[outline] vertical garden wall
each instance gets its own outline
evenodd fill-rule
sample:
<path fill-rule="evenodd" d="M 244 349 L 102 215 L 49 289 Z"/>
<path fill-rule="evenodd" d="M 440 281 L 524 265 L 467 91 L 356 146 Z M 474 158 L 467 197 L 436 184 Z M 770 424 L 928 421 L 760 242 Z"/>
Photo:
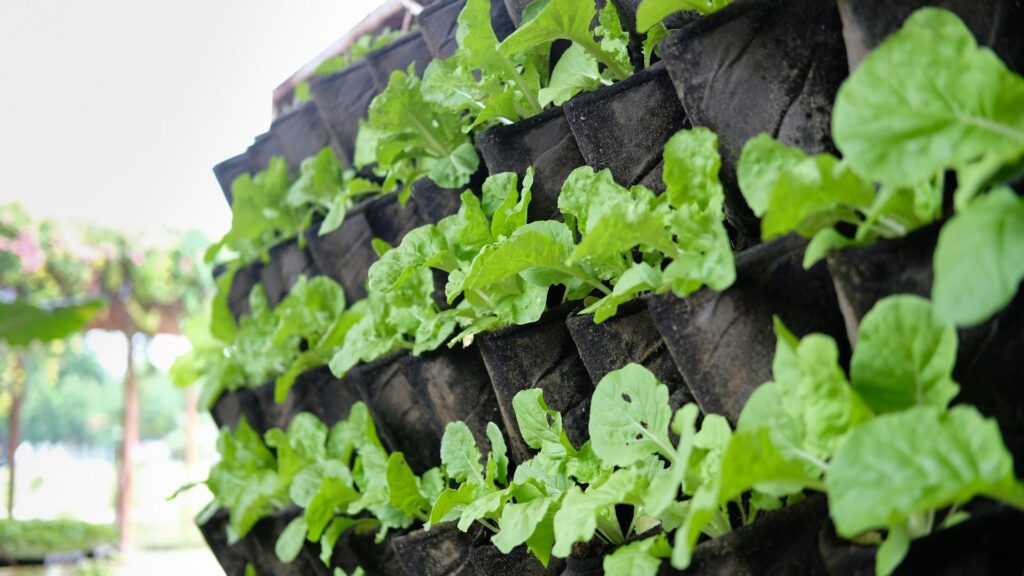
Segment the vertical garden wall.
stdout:
<path fill-rule="evenodd" d="M 369 38 L 314 77 L 295 104 L 244 152 L 214 167 L 233 212 L 232 229 L 207 257 L 221 264 L 213 308 L 174 371 L 180 384 L 197 384 L 221 431 L 221 459 L 206 481 L 216 498 L 197 521 L 227 574 L 710 574 L 714 575 L 1019 574 L 1024 568 L 1018 540 L 1024 528 L 1024 303 L 1024 78 L 1024 8 L 1018 2 L 755 0 L 537 0 L 442 0 L 425 7 L 411 30 Z"/>

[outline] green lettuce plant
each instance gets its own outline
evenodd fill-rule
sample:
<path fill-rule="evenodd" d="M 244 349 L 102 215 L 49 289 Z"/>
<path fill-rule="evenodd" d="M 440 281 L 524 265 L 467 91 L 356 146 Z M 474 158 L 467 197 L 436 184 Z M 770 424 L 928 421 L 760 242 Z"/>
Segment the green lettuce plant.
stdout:
<path fill-rule="evenodd" d="M 475 334 L 505 326 L 536 321 L 545 310 L 548 292 L 556 284 L 565 287 L 565 300 L 583 300 L 598 323 L 615 314 L 619 305 L 647 292 L 687 295 L 705 285 L 717 290 L 725 289 L 736 279 L 732 253 L 723 222 L 723 192 L 718 179 L 719 159 L 716 136 L 704 128 L 678 132 L 664 148 L 666 192 L 659 196 L 639 185 L 629 189 L 616 184 L 607 170 L 595 173 L 590 167 L 579 168 L 567 178 L 558 202 L 565 222 L 547 221 L 527 222 L 532 175 L 528 172 L 520 192 L 515 174 L 494 174 L 484 183 L 482 199 L 464 192 L 459 213 L 411 232 L 400 245 L 382 256 L 369 270 L 369 290 L 385 294 L 400 289 L 410 276 L 431 269 L 447 273 L 446 295 L 451 308 L 439 314 L 440 321 L 457 323 L 461 329 L 450 342 L 469 342 Z"/>
<path fill-rule="evenodd" d="M 275 381 L 275 400 L 283 403 L 297 376 L 306 371 L 328 363 L 351 329 L 369 312 L 365 303 L 359 302 L 347 308 L 342 288 L 327 276 L 317 276 L 310 280 L 301 277 L 285 298 L 272 310 L 269 305 L 262 285 L 253 286 L 249 299 L 251 313 L 240 318 L 237 330 L 229 340 L 219 339 L 210 332 L 208 317 L 197 316 L 186 322 L 185 331 L 193 349 L 177 359 L 170 372 L 171 379 L 179 386 L 198 384 L 201 388 L 200 404 L 209 408 L 222 392 L 259 386 L 271 380 Z"/>
<path fill-rule="evenodd" d="M 519 433 L 536 455 L 518 466 L 509 479 L 504 439 L 492 423 L 486 431 L 491 444 L 486 466 L 480 466 L 480 450 L 464 423 L 449 424 L 442 441 L 441 458 L 446 474 L 455 484 L 442 491 L 431 512 L 431 524 L 454 520 L 463 532 L 476 521 L 492 532 L 491 542 L 505 554 L 522 543 L 546 566 L 551 556 L 568 557 L 574 544 L 596 539 L 621 549 L 605 558 L 605 573 L 617 573 L 656 574 L 661 558 L 671 555 L 671 547 L 663 534 L 624 546 L 627 541 L 658 527 L 667 532 L 678 527 L 685 516 L 686 504 L 676 498 L 681 479 L 689 471 L 694 489 L 700 482 L 708 461 L 716 461 L 729 437 L 729 425 L 719 416 L 707 416 L 699 433 L 694 428 L 699 409 L 691 403 L 672 415 L 668 402 L 668 389 L 648 371 L 636 364 L 608 374 L 598 385 L 592 401 L 589 427 L 591 439 L 578 449 L 571 444 L 562 428 L 561 415 L 547 407 L 540 389 L 528 389 L 517 394 L 513 402 Z M 620 524 L 615 507 L 630 506 L 634 512 L 628 525 Z M 678 445 L 674 445 L 669 430 L 682 435 Z"/>
<path fill-rule="evenodd" d="M 305 541 L 321 544 L 321 561 L 329 567 L 336 542 L 345 533 L 352 530 L 362 533 L 376 532 L 376 541 L 381 542 L 390 530 L 406 528 L 426 520 L 430 505 L 442 489 L 441 471 L 435 468 L 418 477 L 412 472 L 401 453 L 388 453 L 380 441 L 367 406 L 359 401 L 352 408 L 347 418 L 334 425 L 330 430 L 312 414 L 300 413 L 289 426 L 287 432 L 277 429 L 269 431 L 266 436 L 267 444 L 277 450 L 278 468 L 285 468 L 293 475 L 288 491 L 290 501 L 304 510 L 303 514 L 292 520 L 279 536 L 275 552 L 283 562 L 289 563 L 297 556 Z"/>
<path fill-rule="evenodd" d="M 840 536 L 853 539 L 869 532 L 887 532 L 876 559 L 878 574 L 890 574 L 906 555 L 911 540 L 935 529 L 936 512 L 967 503 L 979 494 L 1024 509 L 1024 485 L 1014 477 L 1012 460 L 995 423 L 970 406 L 949 406 L 960 389 L 951 377 L 958 347 L 955 327 L 938 316 L 929 301 L 913 296 L 895 296 L 880 301 L 862 321 L 848 377 L 839 364 L 837 345 L 830 337 L 816 333 L 799 340 L 776 320 L 778 343 L 773 367 L 774 381 L 763 385 L 749 398 L 712 481 L 695 493 L 684 524 L 676 536 L 673 565 L 687 567 L 700 531 L 731 502 L 752 491 L 750 502 L 792 497 L 807 489 L 827 492 L 832 520 Z M 950 522 L 960 515 L 948 515 Z"/>
<path fill-rule="evenodd" d="M 756 215 L 762 217 L 762 237 L 767 239 L 794 231 L 812 239 L 803 262 L 808 268 L 832 250 L 872 243 L 880 238 L 896 238 L 943 217 L 943 190 L 950 171 L 956 175 L 955 213 L 943 227 L 934 256 L 933 299 L 939 314 L 963 327 L 983 322 L 1012 301 L 1024 274 L 1024 201 L 1004 185 L 1009 179 L 1024 172 L 1024 80 L 1013 73 L 989 49 L 980 47 L 960 18 L 945 10 L 926 8 L 913 13 L 901 29 L 875 49 L 841 87 L 833 109 L 833 137 L 844 158 L 823 154 L 810 157 L 762 135 L 746 143 L 739 164 L 739 180 L 743 195 Z"/>
<path fill-rule="evenodd" d="M 350 205 L 360 196 L 382 192 L 379 185 L 357 175 L 353 170 L 345 169 L 332 148 L 326 147 L 316 155 L 302 161 L 295 177 L 291 175 L 283 157 L 272 157 L 266 169 L 253 175 L 246 173 L 236 178 L 232 184 L 232 221 L 230 230 L 220 241 L 210 246 L 206 253 L 206 261 L 211 262 L 225 249 L 234 254 L 236 258 L 229 264 L 232 272 L 245 263 L 268 259 L 270 249 L 278 244 L 296 237 L 302 246 L 305 242 L 304 232 L 316 218 L 324 218 L 317 232 L 322 236 L 340 227 Z"/>
<path fill-rule="evenodd" d="M 357 137 L 355 163 L 360 168 L 372 166 L 375 172 L 384 179 L 382 190 L 392 190 L 400 186 L 399 199 L 404 203 L 408 199 L 412 183 L 420 177 L 428 176 L 438 185 L 444 188 L 456 188 L 466 184 L 479 167 L 479 158 L 469 138 L 462 130 L 462 117 L 455 112 L 426 100 L 421 89 L 421 80 L 415 75 L 414 64 L 407 71 L 394 71 L 385 90 L 371 101 L 367 121 L 362 123 Z"/>
<path fill-rule="evenodd" d="M 407 350 L 416 355 L 435 349 L 448 338 L 455 327 L 455 319 L 441 310 L 433 298 L 435 287 L 432 272 L 426 268 L 407 270 L 402 283 L 394 289 L 386 292 L 369 289 L 367 298 L 358 303 L 362 317 L 350 327 L 331 357 L 330 368 L 336 376 L 341 377 L 356 364 L 370 362 L 393 352 Z M 374 242 L 382 260 L 387 258 L 394 250 L 379 240 Z"/>

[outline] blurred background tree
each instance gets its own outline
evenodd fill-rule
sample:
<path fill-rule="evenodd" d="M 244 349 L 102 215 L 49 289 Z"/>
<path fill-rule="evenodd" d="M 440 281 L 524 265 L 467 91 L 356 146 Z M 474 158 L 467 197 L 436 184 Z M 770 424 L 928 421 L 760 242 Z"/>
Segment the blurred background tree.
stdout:
<path fill-rule="evenodd" d="M 133 490 L 133 452 L 140 439 L 172 437 L 184 459 L 195 458 L 195 396 L 175 391 L 165 375 L 151 365 L 147 349 L 154 334 L 178 334 L 181 319 L 202 309 L 212 290 L 212 276 L 200 258 L 208 243 L 200 233 L 166 234 L 152 243 L 108 229 L 63 225 L 47 220 L 33 220 L 19 205 L 0 205 L 0 415 L 3 461 L 9 472 L 7 503 L 8 516 L 13 517 L 17 468 L 14 456 L 21 441 L 59 443 L 74 446 L 112 446 L 119 442 L 117 516 L 122 546 L 131 546 L 133 539 L 130 513 Z M 82 334 L 91 328 L 120 332 L 125 337 L 124 386 L 119 390 L 109 373 L 82 345 Z M 172 433 L 184 426 L 184 434 L 174 438 Z M 139 403 L 143 390 L 149 400 Z"/>

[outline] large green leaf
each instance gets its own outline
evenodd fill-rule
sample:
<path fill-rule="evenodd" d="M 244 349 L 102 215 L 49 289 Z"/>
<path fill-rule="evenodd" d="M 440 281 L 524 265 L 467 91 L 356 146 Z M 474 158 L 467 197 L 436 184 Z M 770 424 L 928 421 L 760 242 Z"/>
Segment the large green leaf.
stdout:
<path fill-rule="evenodd" d="M 703 15 L 712 13 L 730 4 L 732 0 L 643 0 L 637 8 L 636 23 L 638 32 L 646 32 L 667 17 L 679 11 L 694 11 Z"/>
<path fill-rule="evenodd" d="M 592 398 L 589 431 L 593 450 L 607 465 L 625 467 L 654 454 L 661 454 L 671 459 L 675 453 L 668 435 L 669 422 L 672 416 L 668 401 L 669 394 L 667 386 L 659 382 L 649 370 L 637 364 L 629 364 L 622 368 L 608 373 L 597 386 Z"/>
<path fill-rule="evenodd" d="M 20 300 L 8 303 L 0 302 L 0 340 L 11 346 L 24 346 L 34 341 L 49 341 L 61 339 L 84 329 L 105 306 L 105 301 L 94 300 L 78 304 L 67 304 L 47 307 L 34 305 Z"/>
<path fill-rule="evenodd" d="M 856 349 L 851 364 L 851 383 L 860 396 L 877 413 L 898 411 L 922 404 L 945 408 L 960 389 L 952 378 L 957 349 L 957 335 L 953 326 L 939 319 L 928 301 L 917 296 L 901 295 L 880 300 L 864 318 L 859 329 Z"/>
<path fill-rule="evenodd" d="M 871 207 L 875 195 L 873 185 L 861 178 L 845 163 L 828 154 L 807 158 L 791 166 L 779 175 L 769 198 L 762 222 L 762 237 L 767 240 L 794 231 L 808 237 L 849 217 L 853 210 Z"/>
<path fill-rule="evenodd" d="M 737 176 L 741 191 L 748 205 L 756 216 L 762 217 L 769 206 L 774 189 L 780 175 L 803 160 L 807 157 L 803 151 L 783 145 L 768 134 L 763 133 L 745 142 L 737 168 Z"/>
<path fill-rule="evenodd" d="M 932 295 L 937 313 L 943 318 L 960 326 L 969 326 L 981 323 L 1003 308 L 1014 298 L 1024 277 L 1024 200 L 1005 187 L 975 200 L 946 224 L 941 231 L 934 255 L 934 279 Z"/>
<path fill-rule="evenodd" d="M 943 170 L 962 167 L 986 154 L 1009 158 L 1020 154 L 1024 146 L 1024 80 L 1010 72 L 992 51 L 978 46 L 970 31 L 956 15 L 945 10 L 926 8 L 914 13 L 905 23 L 902 29 L 891 36 L 870 54 L 839 90 L 833 110 L 833 136 L 844 157 L 861 175 L 892 185 L 910 185 L 930 179 Z"/>
<path fill-rule="evenodd" d="M 904 524 L 913 516 L 969 501 L 977 495 L 987 495 L 1024 509 L 1024 486 L 1014 479 L 1013 460 L 1004 444 L 996 421 L 982 417 L 974 407 L 958 406 L 947 412 L 931 406 L 920 406 L 901 412 L 879 416 L 854 430 L 836 452 L 826 476 L 830 513 L 839 535 L 850 538 L 869 530 Z"/>
<path fill-rule="evenodd" d="M 443 434 L 440 450 L 440 455 L 442 464 L 448 477 L 458 482 L 474 481 L 478 484 L 482 484 L 482 467 L 480 463 L 481 453 L 469 428 L 463 421 L 448 423 Z"/>

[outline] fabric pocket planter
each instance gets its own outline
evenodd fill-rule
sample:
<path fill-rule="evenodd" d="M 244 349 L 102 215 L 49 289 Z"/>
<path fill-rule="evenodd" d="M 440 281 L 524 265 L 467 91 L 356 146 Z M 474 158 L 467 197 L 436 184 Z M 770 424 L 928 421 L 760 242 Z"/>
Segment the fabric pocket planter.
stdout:
<path fill-rule="evenodd" d="M 392 542 L 396 555 L 408 574 L 415 574 L 421 576 L 476 576 L 476 572 L 470 560 L 471 548 L 483 529 L 479 524 L 474 524 L 468 532 L 461 532 L 452 521 L 433 526 L 427 531 L 420 529 L 395 538 Z"/>
<path fill-rule="evenodd" d="M 518 27 L 521 23 L 523 11 L 530 4 L 532 0 L 503 0 L 508 13 L 515 26 Z M 497 2 L 501 0 L 492 0 L 492 2 Z"/>
<path fill-rule="evenodd" d="M 236 390 L 222 392 L 210 408 L 210 412 L 217 427 L 222 428 L 226 426 L 234 430 L 243 416 L 253 428 L 260 431 L 268 429 L 264 423 L 263 410 L 259 397 L 252 388 L 241 388 Z"/>
<path fill-rule="evenodd" d="M 291 563 L 284 563 L 276 556 L 276 544 L 279 537 L 291 520 L 302 514 L 302 510 L 296 507 L 291 507 L 262 519 L 255 524 L 245 538 L 250 551 L 249 560 L 258 575 L 281 576 L 307 576 L 314 572 L 309 563 L 312 555 L 300 553 Z M 303 543 L 303 548 L 308 548 L 314 545 L 308 543 Z"/>
<path fill-rule="evenodd" d="M 311 85 L 313 100 L 322 120 L 333 138 L 339 156 L 347 165 L 352 165 L 360 120 L 365 119 L 370 102 L 377 93 L 371 73 L 364 60 L 326 77 L 314 79 Z"/>
<path fill-rule="evenodd" d="M 403 353 L 395 353 L 368 364 L 357 366 L 348 372 L 345 379 L 355 384 L 374 417 L 381 440 L 389 450 L 402 452 L 413 471 L 420 474 L 440 463 L 439 449 L 441 437 L 438 433 L 439 425 L 426 400 L 409 380 L 402 368 Z"/>
<path fill-rule="evenodd" d="M 838 0 L 838 6 L 842 21 L 846 51 L 850 69 L 856 68 L 872 49 L 901 27 L 903 23 L 915 10 L 927 6 L 936 6 L 952 11 L 960 17 L 982 45 L 989 47 L 1012 69 L 1020 73 L 1024 70 L 1024 44 L 1021 37 L 1020 27 L 1024 19 L 1024 5 L 1015 0 L 994 0 L 983 2 L 975 0 L 899 0 L 891 2 L 878 2 L 874 0 Z"/>
<path fill-rule="evenodd" d="M 695 126 L 708 127 L 718 134 L 722 159 L 721 179 L 726 189 L 726 215 L 730 222 L 750 244 L 760 237 L 758 223 L 739 192 L 735 170 L 743 146 L 751 137 L 767 132 L 785 144 L 815 153 L 834 150 L 831 140 L 831 110 L 837 89 L 847 74 L 845 50 L 842 40 L 841 24 L 835 3 L 816 0 L 738 0 L 720 11 L 692 22 L 661 42 L 662 56 L 690 122 Z"/>
<path fill-rule="evenodd" d="M 927 575 L 932 576 L 1014 575 L 1024 573 L 1024 559 L 1020 547 L 1020 535 L 1024 533 L 1024 514 L 1015 510 L 999 507 L 974 514 L 970 519 L 912 541 L 906 557 L 894 573 L 895 576 Z M 820 548 L 829 576 L 874 576 L 877 546 L 863 546 L 837 538 L 831 525 L 826 525 L 822 530 Z"/>
<path fill-rule="evenodd" d="M 330 277 L 342 286 L 348 303 L 353 303 L 366 297 L 367 272 L 371 264 L 378 259 L 372 245 L 373 233 L 362 211 L 350 211 L 339 228 L 323 236 L 318 235 L 319 225 L 312 226 L 307 232 L 307 247 L 314 263 L 319 272 Z"/>
<path fill-rule="evenodd" d="M 952 377 L 962 386 L 957 401 L 975 405 L 984 415 L 993 417 L 998 421 L 1008 448 L 1014 455 L 1017 472 L 1024 475 L 1024 387 L 1019 386 L 1024 379 L 1024 328 L 1024 291 L 1005 308 L 987 321 L 975 327 L 960 329 L 956 366 Z M 930 298 L 933 278 L 933 256 L 942 222 L 917 230 L 902 238 L 877 241 L 871 245 L 835 251 L 829 255 L 828 262 L 852 342 L 861 320 L 879 300 L 887 296 L 906 293 Z"/>
<path fill-rule="evenodd" d="M 595 325 L 592 315 L 569 315 L 566 324 L 592 382 L 598 383 L 610 372 L 621 368 L 630 363 L 637 363 L 649 369 L 670 391 L 670 404 L 674 410 L 693 400 L 690 390 L 672 359 L 644 301 L 637 300 L 619 307 L 617 315 Z"/>
<path fill-rule="evenodd" d="M 311 256 L 306 248 L 300 247 L 297 240 L 293 239 L 278 245 L 270 250 L 270 260 L 260 268 L 260 279 L 266 292 L 268 302 L 273 308 L 285 297 L 301 276 L 313 276 L 317 274 L 316 267 Z"/>
<path fill-rule="evenodd" d="M 229 544 L 227 534 L 229 519 L 229 512 L 225 509 L 219 509 L 214 514 L 198 527 L 207 545 L 210 549 L 227 576 L 245 576 L 249 552 L 246 539 L 239 540 L 233 544 Z"/>
<path fill-rule="evenodd" d="M 232 185 L 236 178 L 243 174 L 251 172 L 248 152 L 244 152 L 240 154 L 227 159 L 219 163 L 213 167 L 213 171 L 224 196 L 229 205 L 233 203 Z"/>
<path fill-rule="evenodd" d="M 652 171 L 656 172 L 660 184 L 661 170 L 655 170 L 661 163 L 665 143 L 679 130 L 687 126 L 685 113 L 664 65 L 659 63 L 620 82 L 574 98 L 564 105 L 565 115 L 581 154 L 586 163 L 598 170 L 608 168 L 620 185 L 629 186 L 638 183 Z"/>
<path fill-rule="evenodd" d="M 560 218 L 558 210 L 558 198 L 565 179 L 574 169 L 587 163 L 581 153 L 563 110 L 559 107 L 550 109 L 538 115 L 511 125 L 497 125 L 477 135 L 476 144 L 490 174 L 513 172 L 523 175 L 530 166 L 534 168 L 534 180 L 528 217 L 531 221 Z"/>
<path fill-rule="evenodd" d="M 258 430 L 262 434 L 272 428 L 286 429 L 299 413 L 310 412 L 329 426 L 341 419 L 346 418 L 353 403 L 359 399 L 357 391 L 340 397 L 338 401 L 328 404 L 337 411 L 329 415 L 325 413 L 321 391 L 325 389 L 338 390 L 331 385 L 335 379 L 328 367 L 322 366 L 304 372 L 296 378 L 284 401 L 280 403 L 276 402 L 275 393 L 276 384 L 275 379 L 252 390 L 258 399 L 263 418 L 263 428 Z"/>
<path fill-rule="evenodd" d="M 269 165 L 271 159 L 276 156 L 283 156 L 283 150 L 279 142 L 270 131 L 257 136 L 247 150 L 250 164 L 250 169 L 253 174 L 265 170 Z"/>
<path fill-rule="evenodd" d="M 402 366 L 407 378 L 417 390 L 421 398 L 425 399 L 438 424 L 437 433 L 439 438 L 443 435 L 444 427 L 451 422 L 464 421 L 472 432 L 479 446 L 489 446 L 486 434 L 487 423 L 493 422 L 501 427 L 501 418 L 489 375 L 477 347 L 466 348 L 459 347 L 431 352 L 418 357 L 409 355 L 402 358 Z"/>
<path fill-rule="evenodd" d="M 228 308 L 236 321 L 244 315 L 252 314 L 249 302 L 249 296 L 252 289 L 261 279 L 260 269 L 264 266 L 259 262 L 253 262 L 237 270 L 232 280 L 227 299 Z"/>
<path fill-rule="evenodd" d="M 439 59 L 445 59 L 451 56 L 457 50 L 458 46 L 456 35 L 458 27 L 458 17 L 465 6 L 467 0 L 442 0 L 424 8 L 417 18 L 417 22 L 424 39 L 433 57 Z M 515 24 L 512 20 L 502 0 L 491 0 L 491 19 L 492 29 L 500 42 L 515 30 Z"/>
<path fill-rule="evenodd" d="M 365 55 L 365 61 L 378 91 L 383 91 L 387 87 L 391 73 L 398 70 L 405 72 L 414 64 L 416 76 L 421 78 L 427 65 L 432 58 L 428 46 L 419 29 L 415 28 L 389 44 Z"/>
<path fill-rule="evenodd" d="M 429 178 L 424 177 L 414 182 L 411 188 L 411 199 L 415 204 L 421 223 L 436 223 L 445 217 L 457 213 L 462 205 L 460 197 L 463 190 L 471 190 L 476 191 L 481 189 L 483 179 L 475 178 L 463 188 L 441 188 Z"/>
<path fill-rule="evenodd" d="M 825 569 L 818 550 L 819 535 L 828 518 L 826 498 L 820 495 L 815 495 L 800 503 L 769 513 L 749 524 L 729 533 L 702 543 L 695 548 L 691 566 L 681 573 L 705 576 L 824 576 Z M 662 563 L 663 570 L 658 574 L 681 574 L 668 568 L 668 561 Z"/>
<path fill-rule="evenodd" d="M 359 205 L 375 238 L 380 238 L 392 246 L 397 246 L 408 232 L 422 224 L 414 201 L 411 197 L 404 206 L 399 202 L 397 194 L 391 193 L 365 201 Z"/>
<path fill-rule="evenodd" d="M 855 345 L 856 336 L 860 321 L 880 299 L 896 294 L 915 294 L 929 299 L 933 277 L 932 257 L 942 223 L 936 223 L 915 231 L 904 237 L 890 240 L 880 240 L 866 246 L 833 251 L 827 257 L 828 267 L 832 276 L 850 342 Z"/>
<path fill-rule="evenodd" d="M 511 457 L 518 464 L 531 457 L 531 451 L 520 436 L 513 406 L 513 397 L 522 390 L 536 388 L 543 390 L 546 405 L 562 414 L 564 427 L 574 446 L 580 446 L 588 438 L 589 405 L 594 389 L 575 345 L 565 324 L 565 320 L 573 305 L 567 304 L 548 311 L 535 323 L 517 326 L 510 326 L 479 336 L 476 340 L 491 380 L 508 437 Z"/>
<path fill-rule="evenodd" d="M 297 171 L 304 159 L 317 155 L 323 148 L 331 145 L 331 137 L 316 108 L 312 102 L 307 102 L 273 121 L 271 125 L 271 132 L 280 144 L 283 155 L 289 167 L 293 172 Z"/>
<path fill-rule="evenodd" d="M 849 356 L 843 323 L 828 270 L 822 262 L 809 270 L 803 269 L 802 260 L 807 241 L 792 234 L 738 253 L 736 260 L 737 279 L 731 287 L 720 293 L 705 288 L 683 299 L 670 294 L 648 298 L 650 313 L 672 357 L 704 414 L 721 414 L 735 424 L 747 399 L 757 386 L 772 379 L 772 366 L 776 342 L 773 330 L 773 316 L 778 315 L 788 328 L 800 337 L 816 331 L 835 337 L 845 363 Z"/>

